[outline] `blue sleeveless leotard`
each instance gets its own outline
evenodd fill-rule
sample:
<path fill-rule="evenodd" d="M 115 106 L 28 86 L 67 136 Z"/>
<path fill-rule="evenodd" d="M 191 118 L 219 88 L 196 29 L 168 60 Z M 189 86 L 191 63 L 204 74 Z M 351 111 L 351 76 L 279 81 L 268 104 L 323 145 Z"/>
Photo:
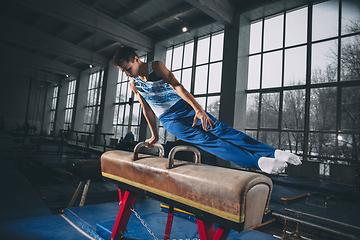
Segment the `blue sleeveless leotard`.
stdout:
<path fill-rule="evenodd" d="M 153 71 L 152 66 L 152 62 L 149 62 L 148 65 L 149 77 L 148 81 L 144 82 L 138 78 L 134 78 L 135 85 L 137 89 L 140 94 L 146 101 L 150 106 L 158 118 L 165 112 L 178 102 L 181 98 L 162 78 L 157 76 Z"/>

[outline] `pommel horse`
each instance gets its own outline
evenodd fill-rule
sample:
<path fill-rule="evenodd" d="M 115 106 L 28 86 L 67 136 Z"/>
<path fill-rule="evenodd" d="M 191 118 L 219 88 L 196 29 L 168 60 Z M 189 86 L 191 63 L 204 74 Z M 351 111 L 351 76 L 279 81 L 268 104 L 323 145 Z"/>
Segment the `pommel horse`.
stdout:
<path fill-rule="evenodd" d="M 164 239 L 169 239 L 171 230 L 174 208 L 178 208 L 191 213 L 195 215 L 201 240 L 226 239 L 231 229 L 239 232 L 257 225 L 261 224 L 264 213 L 268 206 L 273 186 L 270 178 L 261 174 L 238 170 L 201 164 L 200 153 L 196 148 L 188 146 L 175 146 L 169 153 L 169 159 L 164 158 L 164 149 L 161 144 L 155 144 L 159 149 L 159 157 L 138 153 L 140 148 L 148 145 L 143 141 L 135 147 L 133 152 L 114 150 L 102 154 L 101 159 L 102 176 L 107 180 L 115 182 L 118 186 L 120 209 L 111 235 L 112 239 L 119 239 L 123 237 L 131 212 L 131 208 L 134 206 L 137 194 L 143 194 L 169 205 L 168 221 L 165 230 Z M 195 163 L 173 159 L 177 151 L 192 151 L 195 155 Z M 218 223 L 219 227 L 216 231 L 214 223 Z"/>

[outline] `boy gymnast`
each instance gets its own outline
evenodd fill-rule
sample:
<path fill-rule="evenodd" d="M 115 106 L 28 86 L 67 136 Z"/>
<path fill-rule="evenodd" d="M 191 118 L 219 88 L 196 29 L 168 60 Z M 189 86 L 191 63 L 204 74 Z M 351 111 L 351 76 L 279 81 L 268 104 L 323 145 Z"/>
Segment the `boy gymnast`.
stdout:
<path fill-rule="evenodd" d="M 129 77 L 131 77 L 130 86 L 142 106 L 144 115 L 147 121 L 152 135 L 151 138 L 146 140 L 150 147 L 158 141 L 159 137 L 156 125 L 156 115 L 166 130 L 183 141 L 188 142 L 220 158 L 244 167 L 248 167 L 255 166 L 262 171 L 271 174 L 278 174 L 284 171 L 289 164 L 300 165 L 301 161 L 297 155 L 271 147 L 252 138 L 244 133 L 234 129 L 222 123 L 204 110 L 195 99 L 178 81 L 162 62 L 156 61 L 145 63 L 141 61 L 133 49 L 129 47 L 121 47 L 116 53 L 113 58 L 113 65 L 117 67 Z"/>

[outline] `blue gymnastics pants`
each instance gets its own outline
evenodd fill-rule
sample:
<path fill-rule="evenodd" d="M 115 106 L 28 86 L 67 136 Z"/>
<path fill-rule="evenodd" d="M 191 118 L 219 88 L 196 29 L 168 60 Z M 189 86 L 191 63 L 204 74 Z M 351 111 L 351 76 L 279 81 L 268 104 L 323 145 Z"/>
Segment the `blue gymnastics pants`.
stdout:
<path fill-rule="evenodd" d="M 211 154 L 240 166 L 247 167 L 254 166 L 258 167 L 258 159 L 261 157 L 274 157 L 274 153 L 275 149 L 250 137 L 244 133 L 234 129 L 222 123 L 211 115 L 212 114 L 207 113 L 210 118 L 215 122 L 215 126 L 207 131 L 202 130 L 201 120 L 198 121 L 195 127 L 192 127 L 195 114 L 194 110 L 188 103 L 181 99 L 174 105 L 160 116 L 159 119 L 166 130 L 178 138 L 184 141 L 192 144 Z"/>

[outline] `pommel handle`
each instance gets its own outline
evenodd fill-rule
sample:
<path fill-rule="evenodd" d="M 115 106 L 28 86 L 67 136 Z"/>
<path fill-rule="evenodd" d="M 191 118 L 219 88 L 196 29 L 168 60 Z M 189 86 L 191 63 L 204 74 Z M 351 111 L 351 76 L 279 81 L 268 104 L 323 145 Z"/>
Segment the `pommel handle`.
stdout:
<path fill-rule="evenodd" d="M 145 147 L 149 145 L 149 143 L 147 142 L 141 142 L 137 144 L 134 148 L 134 155 L 133 160 L 137 160 L 138 158 L 138 153 L 141 147 Z M 164 157 L 164 147 L 159 143 L 154 143 L 156 144 L 152 144 L 159 149 L 159 156 L 160 158 Z"/>
<path fill-rule="evenodd" d="M 174 164 L 174 159 L 176 152 L 181 151 L 189 151 L 194 153 L 195 155 L 195 163 L 200 164 L 201 162 L 201 156 L 200 152 L 196 147 L 190 146 L 175 146 L 170 150 L 168 160 L 169 158 L 169 163 L 167 167 L 169 169 L 173 168 Z"/>

